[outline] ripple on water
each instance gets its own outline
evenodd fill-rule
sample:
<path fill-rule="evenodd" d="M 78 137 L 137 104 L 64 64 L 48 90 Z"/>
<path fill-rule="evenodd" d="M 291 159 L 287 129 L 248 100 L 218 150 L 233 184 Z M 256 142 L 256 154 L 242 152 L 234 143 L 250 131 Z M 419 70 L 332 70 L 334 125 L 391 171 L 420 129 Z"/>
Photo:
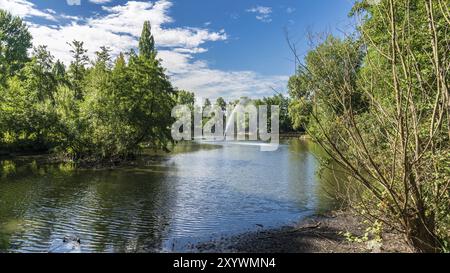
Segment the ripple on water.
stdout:
<path fill-rule="evenodd" d="M 60 244 L 64 236 L 74 234 L 82 239 L 82 251 L 91 252 L 133 251 L 144 246 L 150 246 L 155 249 L 169 251 L 175 246 L 180 250 L 189 242 L 245 231 L 256 228 L 277 226 L 291 223 L 302 215 L 310 213 L 324 201 L 319 197 L 321 181 L 315 174 L 317 165 L 305 144 L 293 142 L 274 153 L 261 153 L 258 146 L 226 145 L 220 148 L 195 148 L 186 153 L 176 153 L 160 160 L 156 159 L 139 167 L 106 171 L 60 171 L 53 166 L 42 165 L 38 172 L 30 172 L 25 165 L 16 167 L 15 175 L 7 179 L 0 179 L 0 223 L 15 220 L 18 224 L 8 231 L 4 226 L 0 232 L 0 250 L 24 252 L 45 252 Z"/>

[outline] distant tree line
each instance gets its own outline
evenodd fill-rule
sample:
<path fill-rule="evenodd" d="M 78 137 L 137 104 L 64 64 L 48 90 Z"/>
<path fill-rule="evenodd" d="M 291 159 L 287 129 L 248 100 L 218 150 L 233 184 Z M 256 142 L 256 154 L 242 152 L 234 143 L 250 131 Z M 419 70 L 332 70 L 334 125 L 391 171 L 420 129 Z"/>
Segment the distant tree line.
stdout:
<path fill-rule="evenodd" d="M 96 52 L 94 60 L 89 58 L 83 42 L 75 40 L 67 44 L 67 50 L 73 57 L 68 67 L 50 53 L 45 45 L 32 48 L 32 38 L 25 23 L 18 17 L 13 16 L 6 11 L 0 9 L 0 153 L 54 152 L 72 160 L 118 160 L 132 156 L 143 148 L 165 149 L 171 141 L 170 128 L 172 123 L 171 110 L 175 104 L 187 104 L 193 107 L 196 101 L 194 93 L 173 88 L 157 56 L 154 39 L 149 22 L 144 23 L 137 53 L 133 50 L 118 55 L 114 60 L 109 48 L 103 46 Z M 253 101 L 258 104 L 281 105 L 281 131 L 293 131 L 288 113 L 289 98 L 281 95 Z M 216 103 L 225 109 L 227 104 L 223 98 L 219 98 Z M 206 104 L 212 105 L 210 101 L 206 100 Z M 236 103 L 240 100 L 228 103 Z"/>

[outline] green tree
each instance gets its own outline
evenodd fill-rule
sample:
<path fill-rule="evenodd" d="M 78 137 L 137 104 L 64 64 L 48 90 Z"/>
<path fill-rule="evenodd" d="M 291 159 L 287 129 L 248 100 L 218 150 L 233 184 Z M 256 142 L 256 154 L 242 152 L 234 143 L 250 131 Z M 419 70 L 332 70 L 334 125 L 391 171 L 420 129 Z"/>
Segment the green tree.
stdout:
<path fill-rule="evenodd" d="M 52 70 L 53 64 L 53 57 L 47 50 L 45 46 L 40 46 L 35 48 L 31 60 L 24 67 L 13 76 L 8 78 L 7 85 L 3 90 L 2 94 L 3 100 L 0 106 L 0 110 L 4 126 L 2 136 L 3 142 L 6 143 L 10 151 L 28 151 L 47 150 L 52 146 L 51 141 L 51 128 L 55 121 L 52 108 L 57 83 Z"/>
<path fill-rule="evenodd" d="M 70 82 L 72 86 L 76 92 L 76 98 L 81 100 L 83 93 L 83 89 L 82 91 L 84 77 L 86 76 L 86 66 L 89 62 L 88 56 L 86 55 L 87 51 L 84 47 L 84 42 L 75 40 L 68 44 L 71 48 L 70 52 L 72 55 L 72 61 L 69 67 L 69 76 Z"/>
<path fill-rule="evenodd" d="M 293 130 L 298 130 L 306 132 L 310 122 L 312 110 L 313 110 L 313 106 L 312 102 L 303 98 L 296 98 L 298 99 L 293 99 L 289 105 L 288 110 L 288 114 L 291 120 Z"/>
<path fill-rule="evenodd" d="M 292 132 L 293 130 L 291 118 L 290 118 L 288 110 L 290 102 L 290 101 L 289 97 L 283 96 L 282 94 L 278 94 L 271 97 L 264 97 L 261 102 L 257 103 L 258 104 L 268 105 L 269 116 L 270 118 L 271 113 L 270 106 L 279 106 L 280 110 L 279 123 L 280 121 L 280 131 L 285 133 L 288 132 Z M 268 128 L 270 128 L 270 126 L 271 122 L 269 118 L 268 122 L 269 126 Z"/>
<path fill-rule="evenodd" d="M 111 56 L 110 54 L 111 50 L 109 47 L 103 46 L 99 48 L 101 49 L 100 50 L 95 52 L 96 56 L 95 64 L 103 67 L 106 69 L 110 69 L 111 67 Z"/>
<path fill-rule="evenodd" d="M 195 103 L 195 94 L 192 92 L 187 91 L 183 90 L 179 90 L 178 92 L 177 90 L 177 104 L 182 105 L 187 105 L 191 107 L 193 107 Z"/>
<path fill-rule="evenodd" d="M 314 121 L 311 117 L 314 108 L 316 111 L 316 115 L 320 115 L 323 120 L 327 120 L 330 126 L 343 115 L 343 110 L 350 105 L 355 112 L 363 112 L 367 110 L 367 104 L 363 94 L 357 87 L 357 83 L 358 73 L 362 64 L 364 55 L 359 41 L 355 41 L 350 38 L 342 40 L 332 36 L 328 36 L 325 40 L 318 44 L 314 49 L 307 53 L 303 64 L 300 65 L 296 74 L 291 77 L 288 84 L 289 93 L 292 98 L 289 108 L 289 115 L 293 123 L 294 128 L 306 130 L 312 133 L 318 133 Z M 340 100 L 342 95 L 346 96 L 344 102 Z M 344 85 L 346 86 L 346 90 L 342 90 Z"/>
<path fill-rule="evenodd" d="M 52 69 L 52 72 L 54 76 L 57 83 L 57 84 L 64 85 L 64 84 L 67 85 L 68 83 L 66 69 L 65 65 L 59 60 L 57 60 L 54 65 Z"/>
<path fill-rule="evenodd" d="M 29 89 L 33 86 L 27 81 L 23 81 L 17 76 L 9 79 L 7 83 L 8 87 L 0 89 L 2 100 L 0 104 L 0 111 L 2 114 L 0 119 L 3 126 L 1 142 L 8 150 L 12 152 L 46 151 L 50 146 L 48 137 L 51 129 L 51 125 L 55 123 L 55 119 L 52 113 L 52 104 L 50 100 L 42 97 L 42 93 L 37 89 Z"/>
<path fill-rule="evenodd" d="M 153 50 L 151 55 L 145 54 L 136 55 L 132 50 L 129 55 L 129 62 L 127 63 L 123 54 L 119 54 L 111 70 L 107 64 L 110 58 L 108 49 L 103 47 L 96 53 L 97 59 L 92 68 L 86 71 L 83 83 L 84 96 L 79 103 L 63 109 L 74 109 L 70 111 L 72 118 L 64 119 L 67 124 L 61 127 L 66 131 L 65 141 L 60 141 L 67 144 L 65 151 L 74 158 L 79 159 L 120 160 L 134 155 L 145 146 L 156 149 L 166 149 L 167 145 L 171 140 L 170 128 L 172 123 L 171 110 L 175 104 L 176 94 Z M 71 97 L 69 90 L 62 89 L 63 98 Z M 68 105 L 67 99 L 62 99 L 62 105 Z M 148 47 L 141 42 L 144 48 Z"/>
<path fill-rule="evenodd" d="M 8 77 L 13 75 L 22 68 L 29 59 L 28 58 L 27 51 L 32 47 L 31 40 L 32 38 L 25 23 L 18 17 L 13 16 L 7 11 L 0 9 L 0 85 L 4 85 Z"/>
<path fill-rule="evenodd" d="M 67 85 L 59 85 L 55 94 L 55 101 L 54 112 L 57 120 L 53 127 L 53 140 L 57 143 L 56 152 L 71 159 L 76 160 L 80 159 L 83 153 L 87 154 L 86 150 L 90 149 L 89 141 L 91 140 L 90 135 L 87 130 L 87 121 L 80 119 L 80 101 L 76 97 L 75 91 Z"/>
<path fill-rule="evenodd" d="M 220 97 L 216 100 L 215 104 L 218 106 L 224 111 L 226 110 L 227 104 L 225 100 L 221 97 Z"/>
<path fill-rule="evenodd" d="M 211 101 L 207 98 L 204 100 L 203 107 L 204 108 L 208 107 L 212 105 Z"/>
<path fill-rule="evenodd" d="M 141 36 L 139 42 L 139 54 L 147 59 L 156 57 L 156 53 L 155 46 L 154 38 L 151 32 L 151 26 L 149 21 L 145 21 L 144 24 Z"/>
<path fill-rule="evenodd" d="M 130 122 L 133 123 L 137 131 L 133 138 L 136 145 L 140 143 L 146 143 L 148 147 L 165 149 L 167 144 L 171 141 L 171 125 L 173 122 L 171 115 L 171 111 L 175 104 L 175 92 L 164 70 L 159 61 L 155 58 L 148 58 L 145 54 L 141 56 L 129 64 L 133 84 L 132 88 L 133 92 L 131 104 L 132 104 Z"/>
<path fill-rule="evenodd" d="M 54 62 L 54 58 L 48 50 L 46 46 L 40 46 L 35 48 L 30 62 L 27 63 L 21 72 L 22 78 L 23 83 L 25 88 L 30 92 L 36 92 L 39 100 L 43 101 L 47 99 L 52 99 L 57 85 L 57 80 L 53 72 Z"/>
<path fill-rule="evenodd" d="M 374 222 L 403 233 L 408 242 L 416 251 L 435 252 L 448 246 L 450 221 L 449 192 L 450 171 L 449 165 L 449 115 L 448 80 L 444 67 L 449 67 L 448 49 L 448 11 L 442 8 L 445 1 L 393 0 L 380 0 L 375 5 L 373 1 L 360 1 L 355 5 L 354 14 L 363 17 L 358 29 L 358 40 L 329 38 L 308 54 L 300 78 L 296 79 L 298 88 L 292 89 L 302 98 L 308 98 L 310 91 L 313 108 L 308 131 L 313 137 L 348 176 L 348 181 L 338 181 L 354 197 L 348 199 L 352 208 Z"/>

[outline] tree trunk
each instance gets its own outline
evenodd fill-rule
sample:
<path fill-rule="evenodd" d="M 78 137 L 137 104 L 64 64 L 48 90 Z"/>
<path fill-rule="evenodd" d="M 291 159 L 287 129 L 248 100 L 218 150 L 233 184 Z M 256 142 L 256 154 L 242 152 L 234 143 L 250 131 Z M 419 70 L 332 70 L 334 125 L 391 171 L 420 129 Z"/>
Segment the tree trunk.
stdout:
<path fill-rule="evenodd" d="M 436 253 L 440 251 L 438 239 L 435 235 L 435 226 L 434 215 L 426 216 L 425 215 L 419 216 L 419 213 L 414 213 L 408 217 L 408 226 L 406 234 L 407 239 L 409 243 L 416 251 L 424 253 Z"/>

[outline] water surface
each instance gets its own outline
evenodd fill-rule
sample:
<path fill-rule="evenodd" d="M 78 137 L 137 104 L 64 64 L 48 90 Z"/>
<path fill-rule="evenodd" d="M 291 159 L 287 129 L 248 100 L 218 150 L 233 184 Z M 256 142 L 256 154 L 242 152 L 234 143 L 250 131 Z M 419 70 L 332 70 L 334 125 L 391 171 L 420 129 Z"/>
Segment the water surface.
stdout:
<path fill-rule="evenodd" d="M 83 252 L 131 252 L 145 249 L 149 251 L 188 251 L 191 243 L 252 230 L 291 224 L 305 216 L 330 207 L 332 203 L 325 193 L 326 180 L 317 174 L 319 164 L 316 156 L 319 150 L 311 141 L 293 140 L 284 141 L 277 152 L 260 152 L 259 146 L 226 144 L 216 145 L 191 143 L 178 145 L 171 154 L 143 158 L 133 166 L 110 170 L 76 170 L 69 164 L 42 164 L 40 158 L 26 158 L 0 161 L 0 251 L 21 252 L 47 252 L 59 244 L 64 236 L 73 234 L 81 238 Z"/>

